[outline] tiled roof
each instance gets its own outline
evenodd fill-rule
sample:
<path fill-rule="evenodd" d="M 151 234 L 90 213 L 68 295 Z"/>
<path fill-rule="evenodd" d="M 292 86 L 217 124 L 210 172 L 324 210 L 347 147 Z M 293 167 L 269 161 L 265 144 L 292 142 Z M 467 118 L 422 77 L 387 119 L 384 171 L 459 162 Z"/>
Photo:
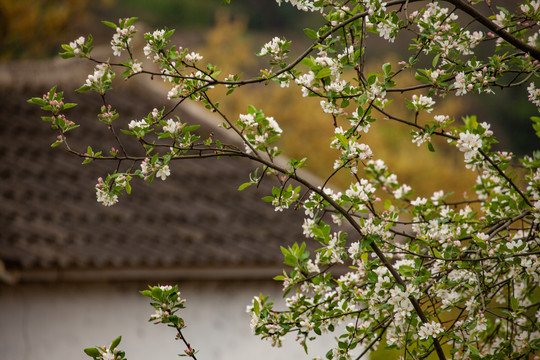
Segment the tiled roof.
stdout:
<path fill-rule="evenodd" d="M 97 178 L 112 171 L 111 164 L 96 162 L 82 166 L 81 160 L 59 149 L 49 147 L 56 135 L 40 117 L 45 114 L 37 106 L 25 102 L 30 97 L 39 96 L 53 84 L 58 65 L 53 63 L 0 66 L 0 160 L 0 258 L 10 272 L 39 274 L 53 271 L 58 274 L 71 272 L 145 270 L 178 269 L 177 276 L 182 276 L 181 271 L 195 271 L 199 269 L 254 269 L 258 267 L 278 268 L 282 266 L 282 256 L 278 245 L 302 240 L 302 212 L 275 213 L 271 206 L 261 201 L 264 192 L 249 188 L 239 193 L 236 188 L 245 181 L 253 164 L 243 159 L 216 159 L 180 161 L 172 165 L 172 174 L 167 181 L 155 180 L 151 186 L 134 180 L 132 196 L 122 197 L 120 203 L 110 208 L 97 204 L 93 188 Z M 113 144 L 103 140 L 104 126 L 96 118 L 100 103 L 97 94 L 76 95 L 66 90 L 67 100 L 81 104 L 68 112 L 68 117 L 82 126 L 73 132 L 70 142 L 106 149 Z M 141 118 L 155 107 L 153 90 L 143 88 L 136 92 L 111 92 L 110 101 L 121 115 L 121 122 Z M 180 116 L 184 122 L 199 122 L 192 114 L 180 111 Z M 68 90 L 75 86 L 72 82 L 64 80 Z M 76 81 L 83 83 L 84 75 Z"/>

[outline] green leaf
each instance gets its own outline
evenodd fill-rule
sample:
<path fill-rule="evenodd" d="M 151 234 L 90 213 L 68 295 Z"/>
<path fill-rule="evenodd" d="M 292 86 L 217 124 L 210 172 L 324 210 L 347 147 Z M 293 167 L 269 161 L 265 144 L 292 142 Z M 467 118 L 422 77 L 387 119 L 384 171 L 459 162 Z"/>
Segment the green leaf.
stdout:
<path fill-rule="evenodd" d="M 62 53 L 58 54 L 64 59 L 67 59 L 75 57 L 74 53 L 70 52 L 64 52 L 66 53 Z"/>
<path fill-rule="evenodd" d="M 191 126 L 186 126 L 183 128 L 182 129 L 182 133 L 185 134 L 189 132 L 195 131 L 196 130 L 200 128 L 200 125 L 189 125 Z"/>
<path fill-rule="evenodd" d="M 416 74 L 415 72 L 415 76 L 414 76 L 416 80 L 426 82 L 430 82 L 430 80 L 426 77 L 422 75 L 417 72 Z"/>
<path fill-rule="evenodd" d="M 477 118 L 476 116 L 472 115 L 470 116 L 466 116 L 462 118 L 464 122 L 465 126 L 466 129 L 473 130 L 477 128 L 478 127 Z"/>
<path fill-rule="evenodd" d="M 363 252 L 360 257 L 363 261 L 365 263 L 367 263 L 369 258 L 369 254 L 367 252 Z"/>
<path fill-rule="evenodd" d="M 293 267 L 297 265 L 298 261 L 296 257 L 293 255 L 289 253 L 290 254 L 285 254 L 284 259 L 284 264 L 286 265 L 293 266 Z"/>
<path fill-rule="evenodd" d="M 79 88 L 75 90 L 78 92 L 85 92 L 91 89 L 91 87 L 87 85 L 84 85 Z"/>
<path fill-rule="evenodd" d="M 42 106 L 48 105 L 47 104 L 42 98 L 34 97 L 32 98 L 27 100 L 28 103 L 36 104 Z"/>
<path fill-rule="evenodd" d="M 511 299 L 511 307 L 513 311 L 516 311 L 519 307 L 519 302 L 517 298 L 513 297 Z"/>
<path fill-rule="evenodd" d="M 390 75 L 391 71 L 391 65 L 390 63 L 385 63 L 382 67 L 383 70 L 386 76 Z"/>
<path fill-rule="evenodd" d="M 129 27 L 137 20 L 139 19 L 136 17 L 132 17 L 128 19 L 125 25 L 125 27 Z"/>
<path fill-rule="evenodd" d="M 175 30 L 173 29 L 172 29 L 168 31 L 163 35 L 164 40 L 165 39 L 166 39 L 173 35 L 173 34 Z"/>
<path fill-rule="evenodd" d="M 114 29 L 118 28 L 117 27 L 117 25 L 115 23 L 107 21 L 102 21 L 103 24 Z"/>
<path fill-rule="evenodd" d="M 435 150 L 431 142 L 429 142 L 427 143 L 428 149 L 430 152 L 435 152 Z"/>
<path fill-rule="evenodd" d="M 440 56 L 440 54 L 438 54 L 433 58 L 432 65 L 434 67 L 436 67 Z"/>
<path fill-rule="evenodd" d="M 113 350 L 120 344 L 121 340 L 121 336 L 119 336 L 111 343 L 110 348 L 112 350 Z"/>
<path fill-rule="evenodd" d="M 330 76 L 332 71 L 330 68 L 323 68 L 317 73 L 316 78 L 317 79 L 319 79 Z"/>
<path fill-rule="evenodd" d="M 162 294 L 163 296 L 163 291 L 160 287 L 156 286 L 152 288 L 151 295 L 152 293 L 152 298 L 157 300 L 161 300 Z"/>
<path fill-rule="evenodd" d="M 96 348 L 85 348 L 84 351 L 87 355 L 91 357 L 96 358 L 100 356 L 100 353 L 98 349 Z"/>
<path fill-rule="evenodd" d="M 250 186 L 254 184 L 251 184 L 253 183 L 247 182 L 239 186 L 238 191 L 241 191 Z"/>
<path fill-rule="evenodd" d="M 480 358 L 479 354 L 479 350 L 475 347 L 471 345 L 469 345 L 468 348 L 470 352 L 471 358 L 472 359 L 478 359 Z"/>
<path fill-rule="evenodd" d="M 328 359 L 332 359 L 333 357 L 333 351 L 332 349 L 328 351 L 325 356 Z"/>
<path fill-rule="evenodd" d="M 317 39 L 318 37 L 317 32 L 311 29 L 305 27 L 304 32 L 309 38 L 313 39 Z"/>
<path fill-rule="evenodd" d="M 406 265 L 401 265 L 398 270 L 402 275 L 406 277 L 410 277 L 414 275 L 414 273 L 415 269 L 413 267 Z"/>
<path fill-rule="evenodd" d="M 533 125 L 532 126 L 536 133 L 537 137 L 540 137 L 540 117 L 532 116 L 531 119 L 533 121 Z"/>
<path fill-rule="evenodd" d="M 363 249 L 367 249 L 370 248 L 371 243 L 373 242 L 374 238 L 375 235 L 366 235 L 368 236 L 364 236 L 361 240 L 361 244 Z"/>
<path fill-rule="evenodd" d="M 310 58 L 304 58 L 301 60 L 301 64 L 302 64 L 310 68 L 313 68 L 315 65 L 312 59 Z"/>
<path fill-rule="evenodd" d="M 144 291 L 140 291 L 140 292 L 143 296 L 150 297 L 152 296 L 152 292 L 149 290 L 142 290 Z"/>

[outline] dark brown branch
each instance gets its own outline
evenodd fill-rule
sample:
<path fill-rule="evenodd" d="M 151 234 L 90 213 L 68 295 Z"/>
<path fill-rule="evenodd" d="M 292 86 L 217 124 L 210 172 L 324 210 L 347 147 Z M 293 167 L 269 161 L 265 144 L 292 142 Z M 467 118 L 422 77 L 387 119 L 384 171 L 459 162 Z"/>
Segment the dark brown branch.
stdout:
<path fill-rule="evenodd" d="M 535 59 L 540 61 L 540 50 L 525 43 L 517 38 L 518 37 L 513 36 L 507 31 L 504 28 L 500 27 L 487 17 L 485 16 L 472 6 L 461 0 L 446 0 L 447 2 L 452 4 L 470 16 L 483 25 L 488 29 L 493 32 L 512 45 L 516 48 L 528 53 Z"/>

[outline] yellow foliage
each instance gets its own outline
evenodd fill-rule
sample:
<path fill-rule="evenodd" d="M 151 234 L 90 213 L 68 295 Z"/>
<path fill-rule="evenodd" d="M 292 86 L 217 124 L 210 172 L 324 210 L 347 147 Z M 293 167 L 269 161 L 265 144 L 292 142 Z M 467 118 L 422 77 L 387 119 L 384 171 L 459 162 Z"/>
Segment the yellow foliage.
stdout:
<path fill-rule="evenodd" d="M 225 9 L 216 12 L 215 18 L 216 24 L 214 28 L 209 30 L 205 35 L 205 46 L 201 51 L 210 62 L 215 62 L 226 74 L 233 73 L 238 73 L 245 69 L 252 68 L 256 63 L 253 57 L 250 47 L 250 42 L 246 33 L 247 25 L 247 18 L 243 17 L 237 17 L 233 19 L 229 11 Z"/>
<path fill-rule="evenodd" d="M 49 55 L 50 52 L 57 52 L 60 40 L 69 28 L 73 28 L 81 24 L 86 17 L 89 6 L 98 6 L 111 0 L 102 0 L 97 2 L 88 0 L 0 0 L 0 59 L 6 59 L 26 57 L 39 57 Z"/>
<path fill-rule="evenodd" d="M 271 83 L 267 86 L 262 85 L 242 87 L 226 98 L 223 90 L 215 90 L 213 95 L 221 104 L 220 109 L 233 119 L 246 112 L 249 104 L 263 110 L 267 116 L 273 116 L 284 130 L 280 145 L 287 156 L 299 159 L 307 157 L 310 170 L 324 179 L 331 174 L 334 161 L 337 155 L 336 151 L 329 148 L 330 140 L 333 134 L 333 120 L 331 116 L 323 113 L 318 98 L 303 98 L 300 89 L 291 82 L 291 88 L 281 88 L 279 84 Z M 405 183 L 413 187 L 418 195 L 428 196 L 439 190 L 454 191 L 459 197 L 473 185 L 476 175 L 464 167 L 462 154 L 442 141 L 434 139 L 435 153 L 428 152 L 424 143 L 420 148 L 413 144 L 409 126 L 380 118 L 362 138 L 372 148 L 375 158 L 383 159 L 391 171 L 397 175 L 400 182 Z M 231 20 L 227 14 L 218 14 L 215 28 L 208 32 L 205 45 L 200 52 L 207 61 L 220 66 L 224 64 L 224 77 L 230 72 L 258 73 L 258 70 L 247 68 L 253 64 L 247 59 L 260 49 L 252 45 L 251 40 L 246 34 L 246 21 L 242 19 Z M 429 119 L 431 115 L 444 114 L 452 116 L 460 107 L 461 98 L 448 98 L 438 104 L 433 114 L 424 114 L 424 120 Z M 410 117 L 410 111 L 406 111 L 401 95 L 391 96 L 397 100 L 387 108 L 392 113 Z M 352 178 L 344 172 L 331 180 L 333 184 L 341 188 L 348 187 Z M 400 87 L 414 82 L 412 74 L 403 74 L 400 78 Z M 389 60 L 393 65 L 396 61 Z"/>

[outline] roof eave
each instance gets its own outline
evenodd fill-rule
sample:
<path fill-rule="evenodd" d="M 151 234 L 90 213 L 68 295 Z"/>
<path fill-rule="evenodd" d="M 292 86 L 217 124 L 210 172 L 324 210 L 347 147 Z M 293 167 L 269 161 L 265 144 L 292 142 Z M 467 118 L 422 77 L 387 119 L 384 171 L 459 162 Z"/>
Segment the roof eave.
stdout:
<path fill-rule="evenodd" d="M 283 266 L 239 266 L 237 267 L 181 267 L 159 268 L 119 268 L 79 269 L 32 269 L 10 270 L 7 279 L 1 278 L 0 282 L 4 282 L 12 284 L 44 282 L 104 282 L 127 281 L 146 281 L 150 282 L 163 281 L 196 280 L 269 280 L 278 275 L 283 273 Z"/>

